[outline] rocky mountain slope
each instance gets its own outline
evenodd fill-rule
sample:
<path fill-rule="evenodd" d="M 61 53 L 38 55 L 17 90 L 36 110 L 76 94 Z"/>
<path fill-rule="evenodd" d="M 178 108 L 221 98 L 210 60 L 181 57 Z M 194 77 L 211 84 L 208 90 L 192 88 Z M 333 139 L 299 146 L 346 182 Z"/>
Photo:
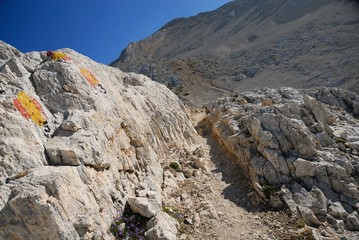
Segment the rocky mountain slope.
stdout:
<path fill-rule="evenodd" d="M 358 54 L 359 30 L 359 6 L 357 1 L 343 0 L 295 0 L 291 1 L 279 0 L 235 0 L 214 11 L 200 14 L 193 17 L 176 19 L 163 26 L 160 30 L 144 40 L 130 44 L 111 65 L 126 71 L 131 71 L 145 74 L 154 80 L 163 83 L 173 89 L 185 102 L 200 106 L 223 95 L 236 90 L 245 91 L 263 86 L 276 88 L 286 86 L 300 88 L 307 88 L 319 86 L 338 87 L 347 88 L 359 94 L 359 59 Z"/>
<path fill-rule="evenodd" d="M 359 96 L 346 90 L 322 88 L 300 92 L 291 88 L 270 89 L 262 88 L 253 92 L 239 93 L 207 103 L 205 111 L 186 109 L 178 97 L 165 87 L 143 75 L 123 72 L 117 69 L 96 63 L 70 49 L 54 51 L 22 53 L 4 42 L 0 43 L 0 239 L 114 239 L 130 233 L 151 239 L 233 239 L 300 239 L 310 237 L 316 239 L 358 239 L 359 221 L 359 155 Z M 276 209 L 290 209 L 289 213 L 268 211 L 267 204 Z"/>

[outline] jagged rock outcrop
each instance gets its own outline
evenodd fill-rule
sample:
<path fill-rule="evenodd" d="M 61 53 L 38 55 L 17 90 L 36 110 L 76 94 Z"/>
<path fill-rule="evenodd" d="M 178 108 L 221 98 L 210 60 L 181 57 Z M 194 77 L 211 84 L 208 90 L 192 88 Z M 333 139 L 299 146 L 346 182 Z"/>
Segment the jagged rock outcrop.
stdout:
<path fill-rule="evenodd" d="M 359 217 L 358 213 L 359 203 L 358 181 L 359 177 L 359 155 L 358 150 L 359 130 L 358 110 L 359 96 L 346 90 L 322 88 L 300 92 L 291 88 L 270 89 L 266 88 L 260 88 L 253 92 L 239 93 L 227 98 L 222 98 L 207 104 L 208 120 L 217 138 L 234 157 L 246 172 L 258 194 L 265 199 L 274 207 L 282 207 L 285 203 L 292 212 L 303 218 L 308 225 L 317 226 L 328 220 L 337 228 L 345 228 L 351 230 L 359 230 Z"/>
<path fill-rule="evenodd" d="M 65 49 L 55 52 L 32 52 L 24 54 L 5 43 L 0 41 L 0 175 L 0 239 L 112 239 L 108 231 L 117 209 L 124 207 L 129 197 L 147 198 L 161 205 L 162 196 L 161 189 L 163 179 L 162 160 L 173 150 L 191 145 L 195 139 L 195 131 L 178 98 L 164 86 L 152 81 L 148 77 L 131 73 L 124 73 L 117 69 L 96 63 L 70 49 Z M 160 213 L 150 213 L 158 217 L 152 221 L 157 223 Z M 166 225 L 154 229 L 162 228 L 169 232 Z M 155 211 L 161 211 L 159 205 Z"/>

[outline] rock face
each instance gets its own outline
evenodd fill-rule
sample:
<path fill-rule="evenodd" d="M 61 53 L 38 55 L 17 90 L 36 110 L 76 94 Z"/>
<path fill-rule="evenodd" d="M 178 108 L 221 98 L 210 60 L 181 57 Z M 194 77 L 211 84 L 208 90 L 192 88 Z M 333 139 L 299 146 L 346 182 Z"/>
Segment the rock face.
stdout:
<path fill-rule="evenodd" d="M 299 88 L 306 88 L 322 86 L 347 88 L 359 94 L 358 48 L 359 36 L 358 28 L 359 22 L 359 1 L 349 0 L 234 0 L 211 12 L 202 13 L 192 17 L 175 19 L 147 38 L 129 45 L 112 65 L 128 71 L 132 71 L 144 74 L 159 82 L 166 84 L 185 99 L 200 107 L 209 100 L 214 100 L 228 91 L 250 91 L 258 87 L 264 87 L 277 88 L 283 86 Z"/>
<path fill-rule="evenodd" d="M 351 92 L 343 90 L 323 88 L 300 92 L 291 88 L 270 89 L 266 88 L 260 88 L 253 92 L 239 93 L 227 98 L 222 98 L 207 104 L 208 118 L 213 130 L 219 140 L 245 170 L 250 178 L 255 191 L 275 207 L 282 206 L 278 202 L 285 203 L 293 213 L 303 218 L 308 225 L 317 226 L 328 219 L 336 228 L 345 228 L 351 230 L 359 230 L 359 217 L 358 213 L 359 201 L 358 181 L 359 177 L 359 156 L 358 152 L 359 126 L 358 114 L 359 96 Z"/>
<path fill-rule="evenodd" d="M 5 43 L 0 41 L 0 122 L 0 239 L 111 239 L 108 230 L 118 208 L 123 208 L 129 197 L 149 198 L 157 203 L 161 203 L 161 189 L 163 178 L 161 162 L 172 149 L 186 147 L 194 142 L 195 131 L 184 111 L 183 105 L 176 96 L 165 87 L 142 75 L 124 73 L 117 69 L 96 63 L 70 49 L 65 49 L 55 52 L 32 52 L 24 54 Z"/>

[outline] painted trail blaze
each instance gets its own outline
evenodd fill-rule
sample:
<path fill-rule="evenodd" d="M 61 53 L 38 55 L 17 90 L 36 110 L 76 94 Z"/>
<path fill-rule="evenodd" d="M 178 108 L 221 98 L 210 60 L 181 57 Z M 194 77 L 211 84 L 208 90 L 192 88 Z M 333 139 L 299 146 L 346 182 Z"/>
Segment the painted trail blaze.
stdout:
<path fill-rule="evenodd" d="M 47 56 L 52 57 L 50 58 L 54 61 L 57 61 L 62 60 L 66 62 L 66 61 L 70 61 L 71 59 L 71 57 L 70 57 L 66 54 L 62 52 L 58 52 L 48 51 L 47 54 Z"/>
<path fill-rule="evenodd" d="M 24 91 L 20 91 L 17 95 L 17 99 L 14 99 L 13 103 L 15 107 L 21 114 L 21 115 L 27 119 L 31 118 L 33 122 L 40 126 L 43 126 L 45 121 L 46 121 L 46 116 L 41 105 L 37 102 L 37 100 L 32 97 L 28 96 Z"/>
<path fill-rule="evenodd" d="M 99 85 L 99 81 L 96 78 L 91 72 L 84 68 L 80 68 L 81 73 L 92 86 L 95 87 Z"/>

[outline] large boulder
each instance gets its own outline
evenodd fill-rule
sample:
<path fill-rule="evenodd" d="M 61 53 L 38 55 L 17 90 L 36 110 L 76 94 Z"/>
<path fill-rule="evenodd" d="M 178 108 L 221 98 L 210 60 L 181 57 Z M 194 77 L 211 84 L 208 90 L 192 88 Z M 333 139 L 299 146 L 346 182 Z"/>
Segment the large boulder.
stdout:
<path fill-rule="evenodd" d="M 127 73 L 95 62 L 70 49 L 64 49 L 54 52 L 33 52 L 24 54 L 0 40 L 0 122 L 0 239 L 111 239 L 108 231 L 118 208 L 123 209 L 129 197 L 151 196 L 161 204 L 163 173 L 161 162 L 174 149 L 191 145 L 195 139 L 195 132 L 180 100 L 165 87 L 142 75 Z"/>
<path fill-rule="evenodd" d="M 307 90 L 300 92 L 291 88 L 270 89 L 266 88 L 259 88 L 253 92 L 239 93 L 207 104 L 208 120 L 218 140 L 223 143 L 226 149 L 235 156 L 237 161 L 248 174 L 253 186 L 261 197 L 270 198 L 279 194 L 272 194 L 274 190 L 281 191 L 281 199 L 294 213 L 303 218 L 306 223 L 313 226 L 318 225 L 328 219 L 337 226 L 351 230 L 358 230 L 358 217 L 359 199 L 358 183 L 359 175 L 359 162 L 358 151 L 359 127 L 358 112 L 359 96 L 346 90 L 324 88 Z M 265 199 L 269 202 L 275 202 L 270 199 Z M 345 224 L 339 224 L 341 220 Z"/>
<path fill-rule="evenodd" d="M 147 224 L 147 228 L 149 229 L 146 233 L 145 235 L 148 240 L 176 240 L 178 222 L 168 214 L 163 212 L 159 212 L 157 215 L 150 219 L 150 220 Z"/>

